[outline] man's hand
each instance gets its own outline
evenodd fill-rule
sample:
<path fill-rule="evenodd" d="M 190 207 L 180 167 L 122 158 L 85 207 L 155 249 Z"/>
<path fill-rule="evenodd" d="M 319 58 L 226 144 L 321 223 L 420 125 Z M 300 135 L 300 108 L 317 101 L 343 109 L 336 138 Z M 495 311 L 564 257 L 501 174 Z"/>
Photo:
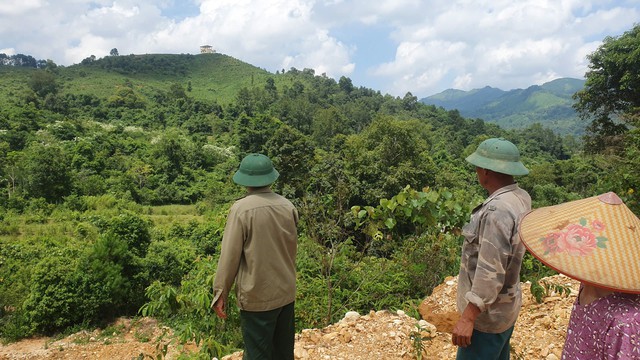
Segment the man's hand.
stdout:
<path fill-rule="evenodd" d="M 468 347 L 471 343 L 471 337 L 473 332 L 474 326 L 474 322 L 469 319 L 461 317 L 458 321 L 454 327 L 452 334 L 452 343 L 457 346 L 464 347 Z"/>
<path fill-rule="evenodd" d="M 213 305 L 212 307 L 218 317 L 222 319 L 226 319 L 227 315 L 225 309 L 225 302 L 221 295 Z"/>
<path fill-rule="evenodd" d="M 471 343 L 471 339 L 474 327 L 475 320 L 480 313 L 480 309 L 475 305 L 471 303 L 468 303 L 461 316 L 454 327 L 452 334 L 452 343 L 457 346 L 464 347 L 468 347 Z"/>

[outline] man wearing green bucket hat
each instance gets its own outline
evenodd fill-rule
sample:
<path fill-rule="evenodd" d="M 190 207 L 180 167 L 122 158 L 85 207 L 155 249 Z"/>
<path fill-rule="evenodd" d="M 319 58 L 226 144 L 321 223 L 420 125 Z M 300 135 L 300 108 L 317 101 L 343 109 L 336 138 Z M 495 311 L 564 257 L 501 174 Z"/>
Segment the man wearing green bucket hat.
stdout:
<path fill-rule="evenodd" d="M 241 326 L 245 348 L 243 359 L 276 359 L 293 360 L 295 330 L 294 325 L 294 304 L 296 289 L 295 259 L 297 250 L 297 232 L 298 212 L 289 200 L 271 191 L 270 186 L 278 178 L 279 174 L 267 156 L 253 153 L 245 156 L 233 177 L 234 182 L 247 188 L 246 196 L 236 201 L 230 208 L 222 240 L 220 256 L 213 287 L 214 295 L 211 306 L 219 317 L 225 319 L 228 294 L 235 280 L 237 304 L 240 309 Z"/>
<path fill-rule="evenodd" d="M 488 198 L 472 211 L 470 222 L 463 227 L 464 244 L 463 243 L 457 293 L 457 306 L 461 315 L 452 332 L 452 343 L 458 347 L 457 360 L 471 359 L 496 360 L 509 359 L 510 348 L 509 342 L 521 305 L 520 270 L 525 248 L 517 236 L 517 226 L 519 218 L 532 207 L 529 194 L 515 183 L 514 176 L 529 174 L 527 168 L 521 163 L 519 151 L 513 143 L 501 138 L 491 138 L 482 142 L 474 152 L 465 160 L 475 166 L 478 182 L 489 194 Z"/>

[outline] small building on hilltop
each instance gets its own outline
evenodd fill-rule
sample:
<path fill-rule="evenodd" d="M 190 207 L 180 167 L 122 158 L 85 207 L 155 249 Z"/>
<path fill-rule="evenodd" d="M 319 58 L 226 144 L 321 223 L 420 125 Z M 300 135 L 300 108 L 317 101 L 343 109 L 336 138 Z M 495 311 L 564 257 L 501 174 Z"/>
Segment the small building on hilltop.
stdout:
<path fill-rule="evenodd" d="M 200 53 L 202 54 L 211 53 L 215 53 L 216 51 L 211 47 L 213 46 L 207 45 L 204 45 L 200 46 Z"/>

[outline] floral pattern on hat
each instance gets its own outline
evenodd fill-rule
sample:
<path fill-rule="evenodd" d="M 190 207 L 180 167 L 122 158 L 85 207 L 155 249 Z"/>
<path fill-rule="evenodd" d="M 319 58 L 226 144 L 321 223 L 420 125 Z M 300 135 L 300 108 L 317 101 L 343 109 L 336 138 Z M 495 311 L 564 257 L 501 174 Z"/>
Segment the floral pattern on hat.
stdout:
<path fill-rule="evenodd" d="M 571 224 L 567 225 L 560 231 L 550 233 L 540 239 L 545 250 L 544 255 L 552 255 L 562 253 L 566 253 L 573 256 L 585 256 L 590 255 L 596 248 L 606 249 L 606 242 L 608 239 L 600 234 L 607 228 L 601 220 L 592 220 L 589 224 L 587 219 L 581 218 L 577 224 Z"/>

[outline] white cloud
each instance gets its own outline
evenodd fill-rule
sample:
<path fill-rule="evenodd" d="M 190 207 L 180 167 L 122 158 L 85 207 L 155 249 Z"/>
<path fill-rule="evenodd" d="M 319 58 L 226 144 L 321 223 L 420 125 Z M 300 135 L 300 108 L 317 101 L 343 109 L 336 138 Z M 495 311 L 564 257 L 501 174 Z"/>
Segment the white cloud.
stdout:
<path fill-rule="evenodd" d="M 44 0 L 21 0 L 19 1 L 6 1 L 1 4 L 0 9 L 0 16 L 8 15 L 11 16 L 16 16 L 25 14 L 31 11 L 40 7 L 44 4 Z"/>
<path fill-rule="evenodd" d="M 371 73 L 390 80 L 388 91 L 400 95 L 408 91 L 429 95 L 450 87 L 467 90 L 488 85 L 508 89 L 538 84 L 559 77 L 582 77 L 587 63 L 585 56 L 598 46 L 599 42 L 591 43 L 591 38 L 602 39 L 603 29 L 629 29 L 639 14 L 636 8 L 626 9 L 618 8 L 594 10 L 588 2 L 576 0 L 554 1 L 549 0 L 499 1 L 472 2 L 460 0 L 448 3 L 438 2 L 433 6 L 431 16 L 425 16 L 421 21 L 397 26 L 391 37 L 399 43 L 394 61 L 378 65 Z"/>
<path fill-rule="evenodd" d="M 106 56 L 113 47 L 121 54 L 168 53 L 198 53 L 200 45 L 211 44 L 216 50 L 270 71 L 292 68 L 309 68 L 337 79 L 342 75 L 360 77 L 360 86 L 376 83 L 375 89 L 402 97 L 408 90 L 421 98 L 451 87 L 469 89 L 488 85 L 508 89 L 539 83 L 558 77 L 581 77 L 587 69 L 586 55 L 594 51 L 606 35 L 617 36 L 630 29 L 640 18 L 639 0 L 478 0 L 379 0 L 189 0 L 199 6 L 199 13 L 173 18 L 163 15 L 185 3 L 175 0 L 25 0 L 15 1 L 1 0 L 0 18 L 0 52 L 29 54 L 38 59 L 51 59 L 62 65 L 77 63 L 91 55 Z M 363 51 L 390 50 L 390 54 L 371 56 Z M 377 35 L 381 39 L 366 39 L 370 28 Z M 350 28 L 365 32 L 357 34 L 345 34 Z M 368 40 L 367 46 L 358 46 L 361 39 Z M 385 45 L 379 49 L 375 46 L 377 41 Z"/>
<path fill-rule="evenodd" d="M 3 53 L 7 55 L 14 55 L 16 54 L 15 49 L 11 48 L 0 48 L 0 53 Z"/>
<path fill-rule="evenodd" d="M 210 44 L 219 51 L 274 72 L 283 68 L 313 68 L 318 73 L 326 73 L 330 76 L 335 77 L 351 73 L 355 66 L 350 59 L 351 49 L 337 39 L 329 35 L 328 29 L 314 20 L 312 10 L 313 1 L 264 0 L 257 3 L 247 0 L 205 0 L 200 2 L 200 15 L 183 21 L 155 34 L 170 45 L 178 47 L 188 43 L 189 49 L 193 49 L 202 44 Z"/>

